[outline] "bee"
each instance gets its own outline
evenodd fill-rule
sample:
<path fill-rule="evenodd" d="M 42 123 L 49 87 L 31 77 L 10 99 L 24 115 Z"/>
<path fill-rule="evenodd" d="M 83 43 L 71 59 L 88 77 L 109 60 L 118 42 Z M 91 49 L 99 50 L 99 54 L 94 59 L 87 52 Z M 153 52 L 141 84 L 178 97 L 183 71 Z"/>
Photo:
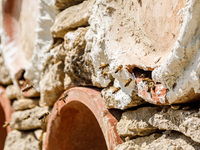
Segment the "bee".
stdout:
<path fill-rule="evenodd" d="M 120 90 L 122 88 L 118 87 L 117 88 L 116 87 L 112 93 L 113 94 L 114 94 Z"/>
<path fill-rule="evenodd" d="M 64 103 L 66 103 L 65 98 L 69 95 L 66 93 L 65 92 L 63 96 L 59 98 L 59 101 L 63 100 Z"/>
<path fill-rule="evenodd" d="M 107 63 L 103 64 L 98 68 L 101 69 L 102 69 L 102 70 L 109 66 L 109 64 Z"/>
<path fill-rule="evenodd" d="M 49 112 L 47 112 L 43 114 L 39 117 L 38 116 L 38 120 L 43 120 L 44 124 L 45 123 L 45 119 L 49 114 Z"/>
<path fill-rule="evenodd" d="M 11 124 L 5 121 L 4 126 L 3 124 L 3 128 L 5 128 L 9 126 Z"/>
<path fill-rule="evenodd" d="M 145 74 L 141 74 L 140 77 L 141 78 L 145 78 Z"/>
<path fill-rule="evenodd" d="M 125 87 L 127 87 L 129 85 L 132 80 L 130 77 L 126 82 Z"/>
<path fill-rule="evenodd" d="M 120 65 L 116 68 L 115 73 L 116 73 L 123 68 L 123 65 Z"/>
<path fill-rule="evenodd" d="M 103 71 L 102 73 L 104 78 L 108 75 L 108 72 L 107 71 Z"/>
<path fill-rule="evenodd" d="M 152 88 L 153 91 L 155 91 L 155 86 L 153 82 L 149 82 L 147 86 L 148 86 L 148 88 L 147 92 L 150 92 Z"/>
<path fill-rule="evenodd" d="M 31 117 L 32 116 L 28 115 L 27 116 L 22 119 L 25 120 Z"/>
<path fill-rule="evenodd" d="M 141 81 L 149 83 L 152 82 L 153 82 L 153 80 L 149 78 L 145 78 Z"/>
<path fill-rule="evenodd" d="M 32 86 L 34 85 L 31 85 L 27 84 L 25 88 L 22 89 L 22 92 L 26 92 L 34 87 Z"/>

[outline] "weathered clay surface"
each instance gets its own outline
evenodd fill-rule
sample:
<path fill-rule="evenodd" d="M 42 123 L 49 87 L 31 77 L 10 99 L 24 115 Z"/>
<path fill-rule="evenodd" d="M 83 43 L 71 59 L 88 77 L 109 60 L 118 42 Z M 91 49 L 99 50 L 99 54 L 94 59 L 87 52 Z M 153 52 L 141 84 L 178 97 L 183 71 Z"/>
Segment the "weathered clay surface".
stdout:
<path fill-rule="evenodd" d="M 34 129 L 41 128 L 45 127 L 47 123 L 47 119 L 46 118 L 45 122 L 40 120 L 38 120 L 38 116 L 39 117 L 43 114 L 49 111 L 49 108 L 47 107 L 36 107 L 34 108 L 22 111 L 17 111 L 12 114 L 11 121 L 11 127 L 12 129 L 23 130 L 30 130 Z M 23 119 L 28 116 L 29 115 L 31 116 L 27 119 Z"/>
<path fill-rule="evenodd" d="M 0 48 L 0 73 L 1 71 L 0 76 L 0 84 L 3 85 L 8 85 L 12 83 L 11 76 L 10 78 L 9 71 L 6 67 L 4 63 L 4 60 L 1 53 L 1 46 Z"/>
<path fill-rule="evenodd" d="M 6 139 L 4 150 L 40 150 L 41 148 L 40 142 L 36 139 L 33 132 L 23 132 L 15 130 L 14 130 L 10 132 L 9 133 Z"/>
<path fill-rule="evenodd" d="M 39 106 L 39 99 L 18 99 L 20 100 L 16 100 L 12 103 L 14 104 L 12 105 L 15 111 L 28 109 L 33 108 L 37 106 Z"/>
<path fill-rule="evenodd" d="M 8 85 L 10 86 L 7 86 L 6 90 L 6 94 L 7 98 L 12 99 L 10 100 L 16 99 L 22 97 L 20 90 L 17 86 L 13 85 Z"/>
<path fill-rule="evenodd" d="M 64 72 L 68 74 L 68 75 L 72 80 L 74 84 L 81 85 L 91 85 L 91 75 L 92 69 L 91 64 L 89 65 L 85 60 L 85 54 L 86 56 L 85 47 L 86 43 L 85 38 L 85 34 L 88 30 L 88 27 L 84 28 L 78 28 L 77 30 L 73 31 L 69 31 L 64 37 L 64 53 L 66 54 L 65 61 L 65 65 Z"/>
<path fill-rule="evenodd" d="M 198 143 L 196 143 L 189 138 L 179 133 L 167 131 L 162 134 L 160 134 L 156 133 L 149 136 L 138 138 L 128 141 L 116 147 L 115 150 L 196 150 L 200 149 L 200 144 Z"/>
<path fill-rule="evenodd" d="M 119 135 L 125 138 L 126 137 L 128 136 L 129 137 L 143 136 L 148 135 L 152 133 L 157 131 L 157 128 L 149 124 L 149 120 L 154 114 L 159 112 L 162 109 L 158 107 L 143 107 L 133 111 L 127 111 L 123 113 L 121 118 L 118 124 L 117 125 L 117 130 Z"/>
<path fill-rule="evenodd" d="M 76 5 L 84 1 L 85 0 L 52 0 L 52 2 L 58 9 L 63 10 L 66 8 L 70 7 L 71 6 Z"/>
<path fill-rule="evenodd" d="M 169 90 L 167 94 L 168 99 L 171 104 L 176 103 L 182 103 L 187 102 L 193 100 L 199 100 L 200 94 L 200 83 L 199 61 L 200 51 L 199 52 L 200 46 L 199 38 L 200 30 L 200 15 L 199 10 L 200 4 L 200 0 L 193 0 L 187 2 L 187 7 L 181 10 L 179 14 L 183 13 L 184 17 L 182 26 L 177 40 L 172 49 L 172 50 L 167 59 L 160 67 L 156 68 L 153 72 L 153 78 L 155 82 L 160 82 Z"/>
<path fill-rule="evenodd" d="M 187 136 L 191 137 L 193 140 L 200 143 L 200 126 L 199 128 L 200 120 L 200 114 L 199 110 L 195 109 L 189 110 L 176 110 L 169 108 L 163 108 L 163 109 L 160 113 L 156 113 L 151 119 L 150 117 L 149 123 L 153 126 L 158 128 L 162 130 L 175 130 L 181 132 Z"/>
<path fill-rule="evenodd" d="M 40 83 L 40 87 L 41 91 L 40 90 L 41 95 L 40 100 L 40 105 L 43 106 L 52 106 L 64 90 L 64 84 L 63 86 L 64 78 L 65 76 L 63 71 L 64 67 L 63 61 L 62 63 L 61 61 L 55 64 L 50 68 L 49 67 L 49 72 L 46 73 Z"/>
<path fill-rule="evenodd" d="M 63 38 L 66 33 L 71 30 L 73 30 L 79 27 L 87 26 L 88 24 L 88 20 L 91 14 L 90 10 L 94 2 L 94 0 L 87 0 L 89 1 L 84 1 L 83 3 L 70 7 L 66 9 L 57 15 L 53 26 L 51 28 L 51 32 L 54 37 L 58 37 Z M 75 12 L 77 13 L 74 13 Z"/>
<path fill-rule="evenodd" d="M 118 98 L 118 94 L 119 95 L 123 92 L 120 92 L 120 91 L 115 94 L 112 94 L 113 90 L 114 92 L 115 87 L 110 87 L 103 89 L 101 93 L 102 93 L 103 98 L 107 106 L 107 108 L 111 109 L 112 108 L 121 109 L 125 109 L 140 105 L 145 103 L 145 101 L 141 98 L 137 96 L 135 92 L 132 93 L 132 97 L 131 98 L 127 97 L 124 97 L 121 99 Z"/>

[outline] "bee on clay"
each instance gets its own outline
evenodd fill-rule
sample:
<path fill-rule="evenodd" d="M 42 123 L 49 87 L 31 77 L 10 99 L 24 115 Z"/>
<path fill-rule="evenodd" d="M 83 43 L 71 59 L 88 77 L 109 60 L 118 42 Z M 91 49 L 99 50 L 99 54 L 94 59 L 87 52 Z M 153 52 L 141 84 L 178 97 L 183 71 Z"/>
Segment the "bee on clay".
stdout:
<path fill-rule="evenodd" d="M 25 120 L 31 117 L 32 116 L 28 115 L 27 116 L 22 119 Z"/>
<path fill-rule="evenodd" d="M 125 87 L 126 87 L 131 83 L 132 79 L 130 77 L 126 82 Z"/>
<path fill-rule="evenodd" d="M 120 65 L 116 68 L 115 73 L 116 73 L 123 68 L 123 65 Z"/>
<path fill-rule="evenodd" d="M 5 121 L 4 126 L 3 124 L 3 128 L 5 128 L 9 126 L 11 124 Z"/>
<path fill-rule="evenodd" d="M 66 93 L 65 92 L 63 96 L 59 98 L 59 101 L 63 100 L 64 103 L 66 103 L 65 98 L 67 98 L 68 94 Z"/>
<path fill-rule="evenodd" d="M 108 67 L 110 65 L 107 63 L 103 64 L 98 68 L 101 69 L 102 69 L 102 70 Z"/>
<path fill-rule="evenodd" d="M 153 82 L 153 80 L 149 78 L 145 78 L 141 81 L 149 83 L 152 82 Z"/>
<path fill-rule="evenodd" d="M 120 90 L 122 88 L 118 87 L 117 88 L 116 87 L 112 93 L 113 94 L 114 94 Z"/>
<path fill-rule="evenodd" d="M 49 114 L 49 112 L 47 112 L 43 114 L 39 117 L 38 116 L 38 120 L 43 120 L 44 124 L 45 123 L 45 119 Z"/>
<path fill-rule="evenodd" d="M 33 88 L 33 85 L 31 85 L 27 84 L 25 88 L 22 89 L 22 92 L 26 92 Z"/>

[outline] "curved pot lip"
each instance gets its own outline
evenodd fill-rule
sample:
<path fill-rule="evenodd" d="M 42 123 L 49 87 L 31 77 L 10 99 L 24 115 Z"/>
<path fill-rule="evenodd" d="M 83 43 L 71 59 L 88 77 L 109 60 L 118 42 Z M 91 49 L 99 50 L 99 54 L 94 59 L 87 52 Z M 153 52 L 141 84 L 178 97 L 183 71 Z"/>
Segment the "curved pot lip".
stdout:
<path fill-rule="evenodd" d="M 107 146 L 109 150 L 113 149 L 118 145 L 122 143 L 122 141 L 120 137 L 117 132 L 116 126 L 118 122 L 116 119 L 108 110 L 99 90 L 91 88 L 79 87 L 74 87 L 64 92 L 68 94 L 68 96 L 65 100 L 65 102 L 63 101 L 58 101 L 55 103 L 48 121 L 46 135 L 45 143 L 44 145 L 45 149 L 49 149 L 48 148 L 49 137 L 51 136 L 51 130 L 53 130 L 53 122 L 56 117 L 60 115 L 61 109 L 68 105 L 68 104 L 72 102 L 77 101 L 83 104 L 91 110 L 91 111 L 94 115 L 103 133 Z"/>
<path fill-rule="evenodd" d="M 11 115 L 14 111 L 12 107 L 11 102 L 6 96 L 5 91 L 6 91 L 4 87 L 0 86 L 0 105 L 2 106 L 5 116 L 5 121 L 9 123 L 10 123 L 11 119 Z M 7 133 L 11 131 L 11 129 L 9 125 L 6 129 L 7 131 Z"/>

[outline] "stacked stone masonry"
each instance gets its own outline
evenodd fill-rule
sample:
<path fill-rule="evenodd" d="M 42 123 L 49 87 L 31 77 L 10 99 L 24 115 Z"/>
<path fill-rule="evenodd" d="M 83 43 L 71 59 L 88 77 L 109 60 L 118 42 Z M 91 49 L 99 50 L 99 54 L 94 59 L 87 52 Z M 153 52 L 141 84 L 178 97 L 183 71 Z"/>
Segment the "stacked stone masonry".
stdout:
<path fill-rule="evenodd" d="M 200 50 L 200 0 L 155 1 L 129 0 L 32 0 L 0 0 L 0 134 L 0 149 L 9 150 L 39 150 L 68 149 L 77 150 L 81 149 L 116 150 L 180 150 L 200 150 L 200 76 L 199 66 Z"/>

